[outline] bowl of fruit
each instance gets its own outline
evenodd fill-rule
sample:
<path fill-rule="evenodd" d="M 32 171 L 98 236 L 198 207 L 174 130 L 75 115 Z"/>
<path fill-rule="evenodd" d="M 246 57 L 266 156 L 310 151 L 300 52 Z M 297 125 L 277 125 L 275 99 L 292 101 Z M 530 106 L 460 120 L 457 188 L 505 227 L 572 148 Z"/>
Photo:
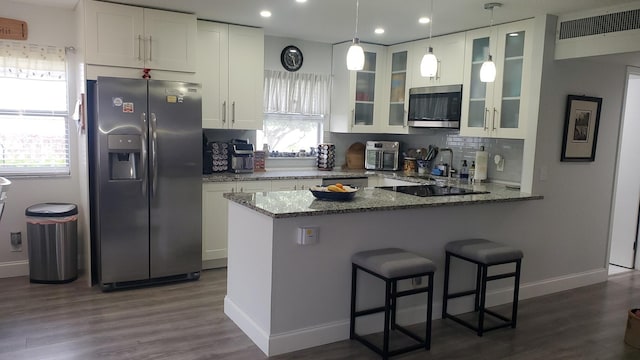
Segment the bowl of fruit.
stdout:
<path fill-rule="evenodd" d="M 359 189 L 356 187 L 352 187 L 348 185 L 343 185 L 337 182 L 337 184 L 326 186 L 315 186 L 308 188 L 311 192 L 316 198 L 324 200 L 336 200 L 341 201 L 350 200 L 354 198 L 356 193 Z"/>

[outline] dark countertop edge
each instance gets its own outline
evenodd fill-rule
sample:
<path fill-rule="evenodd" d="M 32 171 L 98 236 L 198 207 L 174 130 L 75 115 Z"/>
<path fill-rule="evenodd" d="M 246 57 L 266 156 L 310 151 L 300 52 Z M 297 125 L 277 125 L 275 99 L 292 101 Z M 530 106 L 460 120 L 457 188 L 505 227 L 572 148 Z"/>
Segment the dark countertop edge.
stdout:
<path fill-rule="evenodd" d="M 434 203 L 424 204 L 394 205 L 364 208 L 358 208 L 338 210 L 328 210 L 309 212 L 295 212 L 275 214 L 257 207 L 246 201 L 236 199 L 232 196 L 236 193 L 224 193 L 224 198 L 244 206 L 257 212 L 275 219 L 312 216 L 318 216 L 339 214 L 352 213 L 358 213 L 380 211 L 399 210 L 425 208 L 433 207 L 454 206 L 482 204 L 504 202 L 514 202 L 532 200 L 542 200 L 544 197 L 540 195 L 531 195 L 522 197 L 504 198 L 477 200 L 465 200 L 453 202 Z"/>

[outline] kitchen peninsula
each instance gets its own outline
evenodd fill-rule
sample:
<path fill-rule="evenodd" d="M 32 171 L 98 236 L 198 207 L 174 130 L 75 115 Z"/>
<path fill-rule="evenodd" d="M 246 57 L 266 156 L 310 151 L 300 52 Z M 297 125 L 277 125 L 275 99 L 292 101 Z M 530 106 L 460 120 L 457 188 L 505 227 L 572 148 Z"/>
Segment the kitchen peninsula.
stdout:
<path fill-rule="evenodd" d="M 480 184 L 468 188 L 489 193 L 472 195 L 421 197 L 375 188 L 360 189 L 353 201 L 335 202 L 318 200 L 307 190 L 251 193 L 228 193 L 224 195 L 229 200 L 228 261 L 228 280 L 224 311 L 257 345 L 266 354 L 271 356 L 342 340 L 349 338 L 349 301 L 351 277 L 350 256 L 357 251 L 387 247 L 398 247 L 421 254 L 433 260 L 439 269 L 436 273 L 434 311 L 436 319 L 440 311 L 445 243 L 457 239 L 483 237 L 520 247 L 517 227 L 525 220 L 518 217 L 520 210 L 534 203 L 526 200 L 535 200 L 543 197 L 508 189 L 504 185 Z M 424 299 L 417 297 L 399 304 L 398 323 L 410 324 L 424 317 Z M 365 277 L 359 283 L 364 306 L 381 303 L 383 291 L 381 282 Z M 509 289 L 490 289 L 488 304 L 507 303 Z M 381 331 L 381 322 L 372 317 L 373 321 L 363 320 L 357 330 L 362 333 Z M 315 231 L 315 238 L 302 240 L 303 229 Z M 523 283 L 531 278 L 524 260 Z M 472 305 L 461 303 L 454 311 L 465 311 Z M 465 280 L 454 278 L 454 283 Z"/>

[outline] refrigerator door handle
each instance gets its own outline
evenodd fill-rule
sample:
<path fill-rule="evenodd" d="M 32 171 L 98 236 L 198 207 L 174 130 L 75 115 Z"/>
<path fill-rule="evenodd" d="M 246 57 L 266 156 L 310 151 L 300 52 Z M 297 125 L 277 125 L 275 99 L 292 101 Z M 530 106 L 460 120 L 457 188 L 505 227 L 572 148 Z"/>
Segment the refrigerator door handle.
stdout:
<path fill-rule="evenodd" d="M 141 137 L 142 142 L 141 151 L 141 156 L 142 178 L 142 193 L 143 197 L 147 197 L 148 181 L 148 150 L 147 152 L 148 147 L 147 122 L 147 118 L 146 113 L 142 112 L 141 115 L 142 128 Z"/>
<path fill-rule="evenodd" d="M 151 139 L 151 197 L 155 197 L 156 193 L 157 185 L 158 162 L 157 155 L 157 119 L 155 113 L 151 113 L 150 121 Z"/>

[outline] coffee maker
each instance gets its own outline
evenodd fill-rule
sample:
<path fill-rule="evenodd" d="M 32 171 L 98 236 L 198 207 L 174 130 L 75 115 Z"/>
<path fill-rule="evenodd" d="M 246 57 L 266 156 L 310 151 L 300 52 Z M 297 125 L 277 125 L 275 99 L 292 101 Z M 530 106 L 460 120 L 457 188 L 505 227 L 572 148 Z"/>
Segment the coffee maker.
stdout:
<path fill-rule="evenodd" d="M 236 173 L 252 173 L 254 170 L 254 149 L 253 144 L 242 142 L 237 141 L 232 141 L 229 145 L 229 171 Z"/>

